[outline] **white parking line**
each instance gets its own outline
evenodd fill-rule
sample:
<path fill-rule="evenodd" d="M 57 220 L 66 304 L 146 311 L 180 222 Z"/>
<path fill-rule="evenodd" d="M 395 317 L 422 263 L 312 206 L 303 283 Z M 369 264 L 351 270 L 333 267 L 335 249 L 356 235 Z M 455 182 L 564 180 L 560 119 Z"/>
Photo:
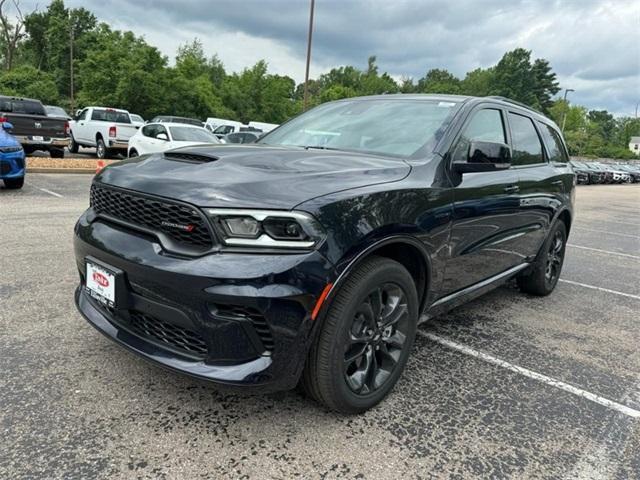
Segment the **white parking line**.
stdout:
<path fill-rule="evenodd" d="M 584 390 L 556 379 L 510 363 L 506 361 L 488 354 L 432 333 L 418 330 L 418 334 L 422 336 L 449 348 L 498 366 L 532 379 L 536 380 L 564 391 L 581 397 L 613 410 L 617 411 L 633 418 L 640 418 L 640 411 Z"/>
<path fill-rule="evenodd" d="M 633 238 L 640 239 L 640 236 L 631 234 L 626 234 L 613 232 L 587 228 L 577 226 L 573 228 L 577 229 L 587 231 L 609 235 L 611 235 L 623 237 L 628 237 Z"/>
<path fill-rule="evenodd" d="M 563 279 L 559 279 L 559 282 L 561 282 L 586 288 L 592 289 L 622 296 L 635 299 L 640 300 L 640 296 L 638 295 L 631 294 L 605 288 L 568 280 Z"/>
<path fill-rule="evenodd" d="M 593 251 L 608 254 L 626 257 L 637 259 L 640 259 L 640 256 L 617 252 L 599 249 L 571 244 L 567 244 L 567 246 L 575 248 Z"/>
<path fill-rule="evenodd" d="M 47 189 L 39 187 L 30 182 L 27 182 L 27 184 L 41 191 L 51 195 L 59 198 L 63 198 L 63 195 L 57 193 Z"/>

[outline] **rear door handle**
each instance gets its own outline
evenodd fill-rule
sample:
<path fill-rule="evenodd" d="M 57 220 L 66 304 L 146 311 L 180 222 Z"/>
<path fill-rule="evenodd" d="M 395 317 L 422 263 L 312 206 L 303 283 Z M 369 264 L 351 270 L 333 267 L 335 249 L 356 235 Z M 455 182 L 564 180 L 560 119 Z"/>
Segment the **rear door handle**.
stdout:
<path fill-rule="evenodd" d="M 504 192 L 507 193 L 515 193 L 519 192 L 519 186 L 515 185 L 511 185 L 504 188 Z"/>

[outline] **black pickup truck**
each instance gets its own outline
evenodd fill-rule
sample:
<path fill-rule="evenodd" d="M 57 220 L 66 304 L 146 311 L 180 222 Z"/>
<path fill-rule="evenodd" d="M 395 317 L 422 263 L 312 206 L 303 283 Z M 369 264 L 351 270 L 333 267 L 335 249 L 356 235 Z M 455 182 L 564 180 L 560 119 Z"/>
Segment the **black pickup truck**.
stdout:
<path fill-rule="evenodd" d="M 13 126 L 11 133 L 22 145 L 27 155 L 37 150 L 48 151 L 53 158 L 64 158 L 64 149 L 69 143 L 69 125 L 66 120 L 47 116 L 44 106 L 39 100 L 24 98 L 4 96 L 0 96 L 0 122 L 10 122 Z"/>

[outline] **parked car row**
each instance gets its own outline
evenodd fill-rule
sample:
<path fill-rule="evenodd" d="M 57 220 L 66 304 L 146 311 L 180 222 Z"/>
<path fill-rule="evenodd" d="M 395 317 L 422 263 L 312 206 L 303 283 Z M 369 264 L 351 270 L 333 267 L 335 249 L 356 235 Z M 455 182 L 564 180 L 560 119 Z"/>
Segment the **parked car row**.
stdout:
<path fill-rule="evenodd" d="M 588 184 L 635 183 L 640 182 L 640 165 L 630 164 L 606 164 L 598 162 L 591 162 L 571 160 L 578 184 Z"/>

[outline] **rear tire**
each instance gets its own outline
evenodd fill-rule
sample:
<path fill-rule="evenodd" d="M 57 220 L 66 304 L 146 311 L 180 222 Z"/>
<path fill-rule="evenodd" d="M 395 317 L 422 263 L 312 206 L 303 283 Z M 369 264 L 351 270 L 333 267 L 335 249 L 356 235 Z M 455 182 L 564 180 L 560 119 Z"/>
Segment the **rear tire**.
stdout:
<path fill-rule="evenodd" d="M 24 177 L 20 177 L 22 178 L 4 179 L 4 182 L 7 189 L 20 189 L 23 187 L 24 183 Z"/>
<path fill-rule="evenodd" d="M 347 414 L 359 413 L 368 410 L 386 397 L 402 374 L 414 341 L 418 316 L 419 302 L 413 278 L 401 264 L 388 258 L 374 256 L 366 260 L 349 276 L 336 294 L 327 312 L 319 334 L 310 350 L 301 383 L 306 393 L 332 410 Z"/>
<path fill-rule="evenodd" d="M 565 253 L 567 236 L 565 223 L 560 220 L 556 220 L 549 233 L 537 258 L 531 268 L 527 273 L 517 277 L 517 281 L 518 285 L 523 292 L 539 296 L 545 296 L 550 294 L 554 289 L 557 284 L 563 265 Z"/>
<path fill-rule="evenodd" d="M 96 141 L 96 157 L 102 160 L 109 158 L 109 150 L 108 150 L 104 141 L 102 137 L 98 137 Z"/>
<path fill-rule="evenodd" d="M 49 151 L 51 158 L 64 158 L 64 149 L 60 149 L 56 148 L 54 149 L 52 149 Z"/>
<path fill-rule="evenodd" d="M 72 133 L 70 136 L 70 142 L 68 148 L 70 152 L 75 154 L 78 153 L 79 149 L 79 146 L 75 141 Z"/>

